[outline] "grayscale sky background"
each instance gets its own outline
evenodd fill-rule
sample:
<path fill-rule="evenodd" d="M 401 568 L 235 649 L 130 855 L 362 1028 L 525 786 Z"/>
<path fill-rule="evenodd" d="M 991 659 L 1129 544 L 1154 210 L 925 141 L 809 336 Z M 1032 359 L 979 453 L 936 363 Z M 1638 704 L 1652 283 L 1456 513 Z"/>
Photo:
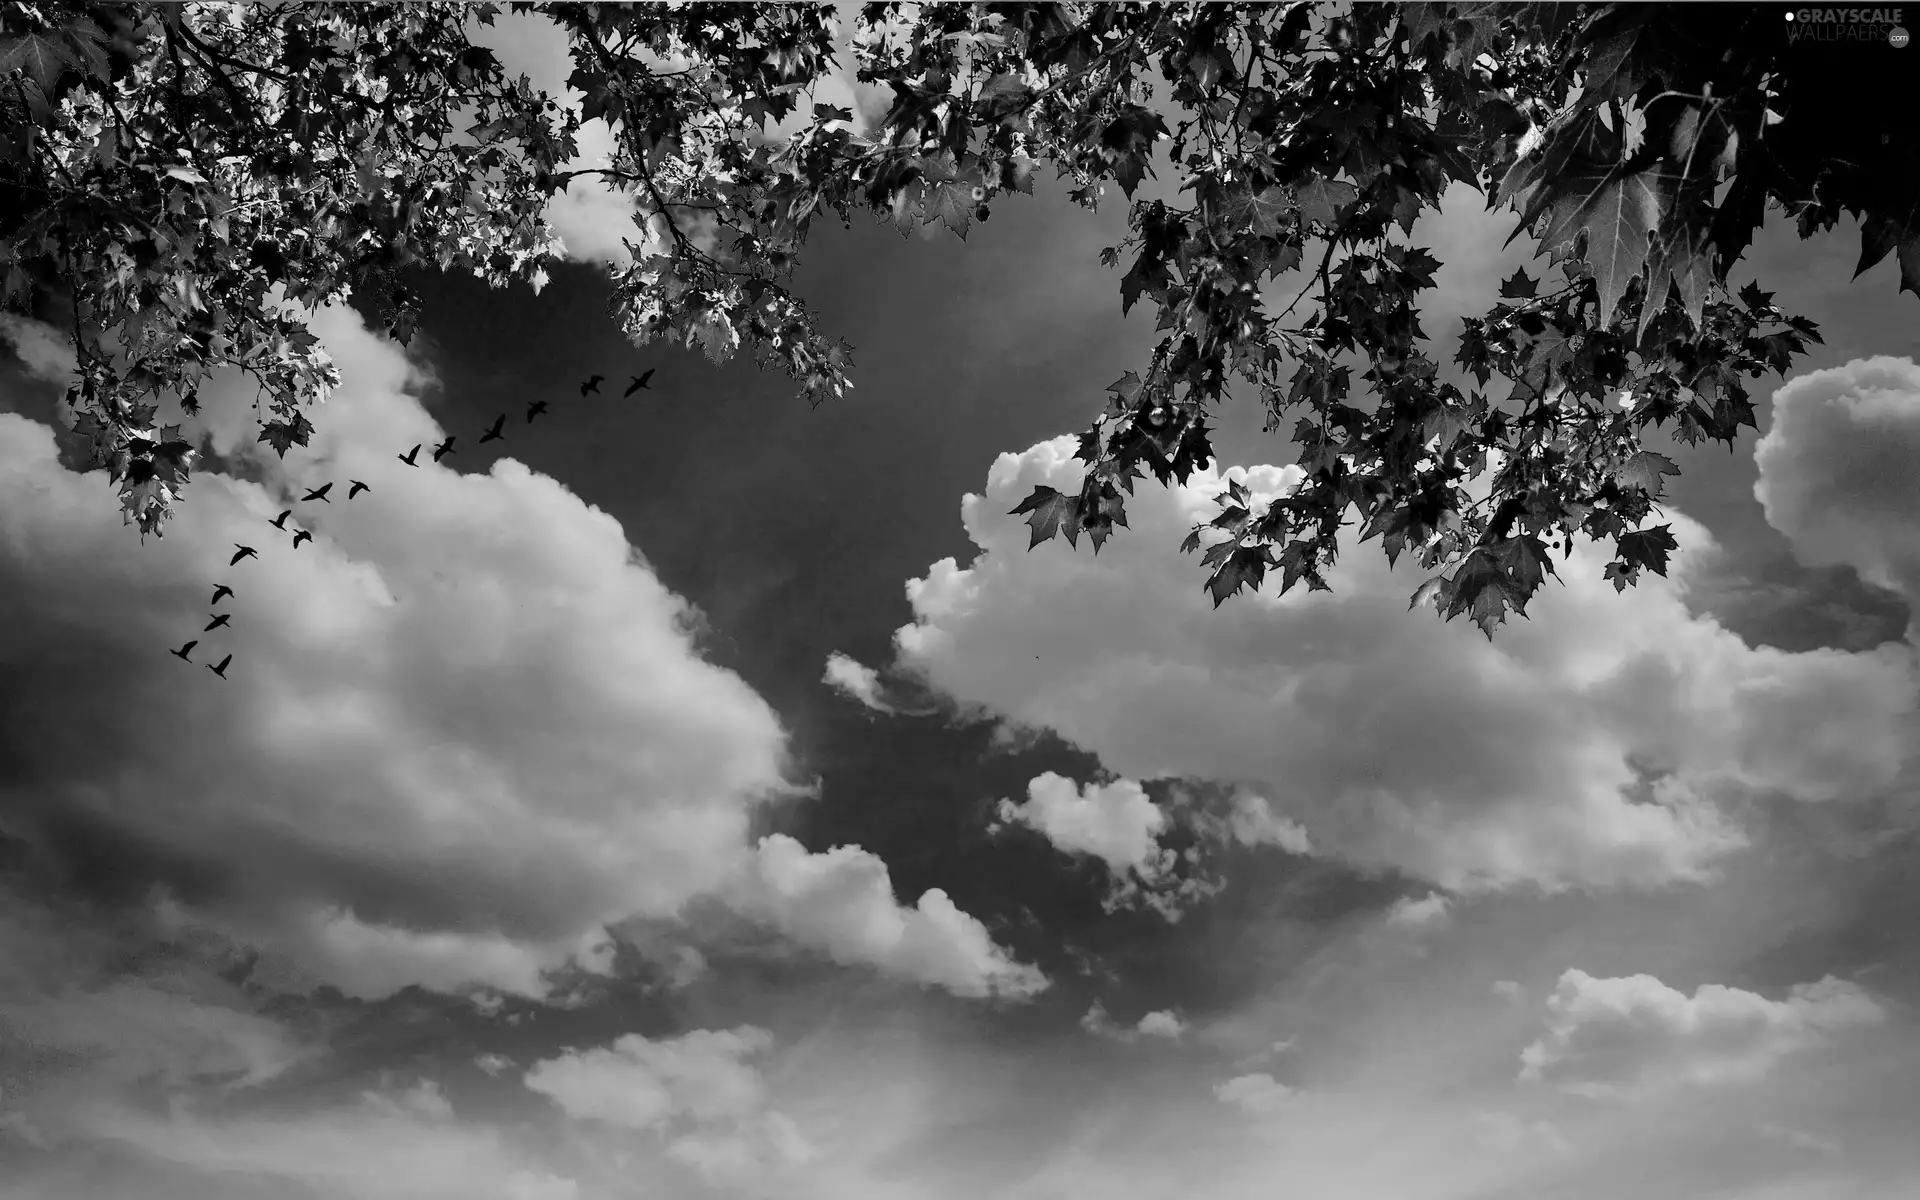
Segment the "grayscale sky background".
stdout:
<path fill-rule="evenodd" d="M 847 1200 L 1221 1200 L 1288 1195 L 1324 1200 L 1888 1200 L 1920 1194 L 1920 980 L 1915 603 L 1920 595 L 1920 308 L 1886 261 L 1854 283 L 1855 226 L 1804 243 L 1780 220 L 1742 266 L 1826 335 L 1790 381 L 1756 381 L 1761 438 L 1671 452 L 1674 570 L 1617 596 L 1587 547 L 1491 646 L 1472 625 L 1406 609 L 1420 577 L 1356 546 L 1332 573 L 1333 595 L 1241 596 L 1215 612 L 1179 542 L 1222 483 L 1141 487 L 1124 530 L 1097 556 L 1055 540 L 1032 552 L 1014 506 L 1038 483 L 1075 484 L 1071 447 L 1112 379 L 1145 363 L 1153 316 L 1120 316 L 1117 275 L 1096 261 L 1125 228 L 1118 193 L 1090 215 L 1045 183 L 959 240 L 828 222 L 810 244 L 799 288 L 855 350 L 855 391 L 814 411 L 778 376 L 620 337 L 593 262 L 635 231 L 584 188 L 554 212 L 575 257 L 544 292 L 433 282 L 422 335 L 403 350 L 343 310 L 315 322 L 345 377 L 309 450 L 271 457 L 235 380 L 209 387 L 192 430 L 213 452 L 163 541 L 124 529 L 104 474 L 77 474 L 56 440 L 64 353 L 54 330 L 10 320 L 0 390 L 0 1190 L 3 1200 L 624 1200 L 745 1196 Z M 1533 246 L 1464 189 L 1414 231 L 1446 264 L 1424 324 L 1441 358 Z M 1220 420 L 1225 473 L 1272 494 L 1297 453 L 1245 404 Z M 527 18 L 506 18 L 484 39 L 550 90 L 567 75 L 563 41 Z M 309 547 L 265 526 L 289 490 L 353 477 L 372 491 L 298 509 Z M 409 472 L 393 455 L 451 432 L 457 455 Z M 233 627 L 201 634 L 213 582 L 231 582 Z M 226 683 L 161 651 L 198 636 L 195 663 L 235 654 Z M 621 400 L 627 376 L 652 366 L 653 390 Z M 504 411 L 505 441 L 473 444 Z"/>

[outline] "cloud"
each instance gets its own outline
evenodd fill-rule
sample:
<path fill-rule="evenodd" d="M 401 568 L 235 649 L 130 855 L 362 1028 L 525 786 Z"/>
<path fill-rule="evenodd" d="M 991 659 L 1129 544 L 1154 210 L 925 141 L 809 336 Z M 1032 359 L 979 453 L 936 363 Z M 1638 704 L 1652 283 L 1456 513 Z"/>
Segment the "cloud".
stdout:
<path fill-rule="evenodd" d="M 502 1054 L 487 1051 L 475 1057 L 474 1064 L 489 1076 L 498 1077 L 515 1065 L 514 1060 Z"/>
<path fill-rule="evenodd" d="M 1079 1021 L 1080 1027 L 1093 1035 L 1129 1043 L 1143 1037 L 1157 1038 L 1173 1041 L 1179 1040 L 1189 1029 L 1188 1023 L 1172 1010 L 1160 1010 L 1147 1012 L 1131 1027 L 1119 1026 L 1112 1021 L 1102 1004 L 1097 999 Z"/>
<path fill-rule="evenodd" d="M 1284 1084 L 1277 1082 L 1271 1074 L 1255 1073 L 1233 1077 L 1215 1086 L 1213 1092 L 1219 1102 L 1235 1106 L 1250 1114 L 1265 1115 L 1277 1111 L 1291 1098 L 1298 1094 L 1295 1090 Z"/>
<path fill-rule="evenodd" d="M 823 682 L 877 712 L 890 714 L 897 711 L 881 697 L 878 672 L 835 650 L 829 654 Z"/>
<path fill-rule="evenodd" d="M 1315 851 L 1367 869 L 1395 869 L 1453 892 L 1508 886 L 1651 885 L 1706 878 L 1746 837 L 1720 810 L 1725 797 L 1766 789 L 1813 801 L 1869 794 L 1888 785 L 1906 753 L 1916 689 L 1910 648 L 1892 644 L 1864 654 L 1757 650 L 1684 604 L 1691 563 L 1715 552 L 1705 528 L 1670 513 L 1681 547 L 1671 571 L 1621 595 L 1601 579 L 1604 552 L 1580 545 L 1543 595 L 1490 646 L 1475 628 L 1406 609 L 1418 577 L 1392 572 L 1372 547 L 1352 549 L 1330 574 L 1334 594 L 1242 595 L 1215 611 L 1193 559 L 1172 550 L 1194 522 L 1210 519 L 1221 476 L 1200 472 L 1187 487 L 1144 487 L 1129 501 L 1129 528 L 1096 555 L 1056 539 L 1029 552 L 1025 523 L 1006 514 L 1039 483 L 1071 492 L 1084 474 L 1068 436 L 995 461 L 984 494 L 964 497 L 961 520 L 979 552 L 967 568 L 945 558 L 906 585 L 915 620 L 895 633 L 899 665 L 963 706 L 1020 727 L 1051 730 L 1127 780 L 1192 779 L 1248 788 L 1305 829 Z M 1227 470 L 1261 499 L 1293 487 L 1298 467 Z"/>
<path fill-rule="evenodd" d="M 1577 1095 L 1626 1098 L 1681 1084 L 1710 1085 L 1749 1082 L 1761 1078 L 1789 1054 L 1814 1046 L 1845 1029 L 1875 1024 L 1884 1018 L 1884 1010 L 1857 986 L 1831 977 L 1793 987 L 1785 999 L 1773 1002 L 1755 993 L 1715 984 L 1702 984 L 1691 997 L 1647 974 L 1599 979 L 1574 968 L 1567 970 L 1547 1003 L 1547 1033 L 1523 1050 L 1521 1080 L 1551 1083 Z"/>
<path fill-rule="evenodd" d="M 1048 986 L 1043 974 L 1015 961 L 995 943 L 980 921 L 958 910 L 942 889 L 928 889 L 911 909 L 896 902 L 887 866 L 878 857 L 856 846 L 839 846 L 814 854 L 789 836 L 777 834 L 761 839 L 752 870 L 734 896 L 741 909 L 769 923 L 796 942 L 819 951 L 840 963 L 873 965 L 894 976 L 944 988 L 958 996 L 1026 998 Z"/>
<path fill-rule="evenodd" d="M 1398 900 L 1387 910 L 1386 921 L 1392 925 L 1407 927 L 1420 927 L 1440 924 L 1447 920 L 1450 906 L 1450 899 L 1444 893 L 1434 892 L 1416 900 L 1406 896 Z"/>
<path fill-rule="evenodd" d="M 1494 995 L 1511 1000 L 1518 1000 L 1523 998 L 1525 994 L 1525 987 L 1516 981 L 1508 980 L 1497 980 L 1492 985 L 1491 990 Z"/>
<path fill-rule="evenodd" d="M 0 312 L 0 335 L 11 348 L 15 356 L 30 373 L 53 382 L 65 382 L 71 374 L 74 360 L 71 342 L 49 325 L 8 312 Z"/>
<path fill-rule="evenodd" d="M 261 1010 L 259 1000 L 224 976 L 234 960 L 215 947 L 194 947 L 170 938 L 152 913 L 132 913 L 117 921 L 98 921 L 78 907 L 47 905 L 10 886 L 0 891 L 0 1010 L 0 1093 L 18 1121 L 41 1137 L 84 1136 L 93 1108 L 147 1093 L 223 1096 L 274 1082 L 318 1055 L 317 1041 Z"/>
<path fill-rule="evenodd" d="M 1550 1122 L 1538 1120 L 1529 1121 L 1509 1112 L 1499 1111 L 1477 1111 L 1470 1116 L 1473 1141 L 1484 1148 L 1509 1155 L 1543 1151 L 1560 1154 L 1571 1153 L 1572 1147 L 1563 1134 Z"/>
<path fill-rule="evenodd" d="M 1227 828 L 1231 837 L 1242 846 L 1273 845 L 1296 855 L 1307 856 L 1313 853 L 1311 841 L 1305 829 L 1296 821 L 1275 815 L 1265 797 L 1249 793 L 1241 793 L 1234 798 L 1227 816 Z"/>
<path fill-rule="evenodd" d="M 794 844 L 749 842 L 749 817 L 760 802 L 793 795 L 785 730 L 769 706 L 734 673 L 705 662 L 693 643 L 701 615 L 665 588 L 614 519 L 510 458 L 483 474 L 396 463 L 396 452 L 444 434 L 411 393 L 419 379 L 405 355 L 346 311 L 323 310 L 313 323 L 343 374 L 310 446 L 279 460 L 253 441 L 252 414 L 236 380 L 224 376 L 202 389 L 204 417 L 187 423 L 236 473 L 200 469 L 166 538 L 142 544 L 122 526 L 105 476 L 65 470 L 48 427 L 0 413 L 0 590 L 7 613 L 0 639 L 9 745 L 0 784 L 0 818 L 39 847 L 138 901 L 158 890 L 180 927 L 215 931 L 263 949 L 280 987 L 324 985 L 374 998 L 413 984 L 446 992 L 479 985 L 530 998 L 551 995 L 556 971 L 606 973 L 613 963 L 607 925 L 632 917 L 674 918 L 689 899 L 734 891 L 745 876 L 778 894 L 767 918 L 828 944 L 841 961 L 870 962 L 968 995 L 1037 989 L 1037 974 L 1005 960 L 980 925 L 935 890 L 908 911 L 893 905 L 884 863 L 853 846 L 814 861 Z M 233 628 L 202 636 L 195 662 L 233 652 L 226 681 L 161 653 L 200 630 L 214 580 L 232 584 Z M 325 479 L 366 479 L 372 491 L 326 505 L 287 502 Z M 296 552 L 267 520 L 287 506 L 316 537 Z M 258 546 L 259 558 L 226 569 L 234 542 Z"/>
<path fill-rule="evenodd" d="M 716 1184 L 767 1183 L 771 1174 L 813 1158 L 813 1148 L 790 1119 L 767 1108 L 766 1086 L 758 1068 L 745 1060 L 772 1047 L 772 1035 L 760 1027 L 742 1026 L 729 1030 L 696 1030 L 668 1039 L 652 1040 L 638 1034 L 622 1036 L 609 1047 L 567 1053 L 537 1062 L 524 1076 L 525 1086 L 549 1099 L 571 1117 L 631 1130 L 662 1132 L 668 1154 Z"/>
<path fill-rule="evenodd" d="M 1047 772 L 1029 781 L 1027 800 L 1018 804 L 1003 798 L 995 809 L 1000 821 L 1032 828 L 1063 852 L 1099 858 L 1117 877 L 1137 872 L 1148 884 L 1160 880 L 1172 867 L 1173 855 L 1159 846 L 1157 839 L 1169 820 L 1136 781 L 1122 779 L 1106 784 L 1079 785 L 1055 772 Z"/>
<path fill-rule="evenodd" d="M 1757 1127 L 1762 1136 L 1781 1143 L 1829 1157 L 1839 1157 L 1844 1150 L 1837 1140 L 1803 1130 L 1771 1123 L 1764 1123 Z"/>
<path fill-rule="evenodd" d="M 1769 522 L 1786 536 L 1798 558 L 1809 566 L 1847 564 L 1869 582 L 1905 594 L 1912 612 L 1909 640 L 1920 641 L 1920 473 L 1913 469 L 1920 456 L 1920 365 L 1907 358 L 1876 356 L 1797 376 L 1783 383 L 1773 394 L 1773 425 L 1754 449 L 1758 477 L 1753 488 Z"/>
<path fill-rule="evenodd" d="M 282 1115 L 203 1116 L 181 1107 L 162 1117 L 127 1107 L 106 1107 L 91 1115 L 94 1136 L 159 1162 L 177 1164 L 208 1176 L 244 1175 L 302 1186 L 304 1193 L 328 1200 L 576 1200 L 581 1191 L 574 1180 L 551 1171 L 490 1126 L 459 1121 L 438 1085 L 427 1082 L 397 1093 L 366 1092 L 355 1103 Z"/>

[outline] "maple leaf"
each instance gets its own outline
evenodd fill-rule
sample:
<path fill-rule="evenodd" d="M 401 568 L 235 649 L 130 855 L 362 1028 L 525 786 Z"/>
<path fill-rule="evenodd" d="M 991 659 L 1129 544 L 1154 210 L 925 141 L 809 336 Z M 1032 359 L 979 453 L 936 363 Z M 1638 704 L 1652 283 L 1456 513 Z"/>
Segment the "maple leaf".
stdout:
<path fill-rule="evenodd" d="M 1664 171 L 1659 165 L 1631 173 L 1619 168 L 1568 171 L 1546 194 L 1551 196 L 1547 221 L 1541 237 L 1542 247 L 1566 253 L 1581 233 L 1586 234 L 1583 258 L 1597 287 L 1601 319 L 1610 319 L 1630 280 L 1645 267 L 1654 233 L 1660 228 L 1666 208 Z"/>
<path fill-rule="evenodd" d="M 1670 458 L 1655 452 L 1643 450 L 1638 452 L 1614 470 L 1613 478 L 1622 488 L 1642 488 L 1651 499 L 1659 499 L 1664 487 L 1663 476 L 1677 476 L 1681 474 L 1680 468 Z"/>
<path fill-rule="evenodd" d="M 1524 268 L 1519 268 L 1512 277 L 1501 284 L 1498 295 L 1505 299 L 1528 299 L 1537 296 L 1538 281 L 1530 278 Z"/>
<path fill-rule="evenodd" d="M 1029 550 L 1048 540 L 1064 529 L 1071 544 L 1077 545 L 1080 514 L 1080 496 L 1061 493 L 1055 489 L 1044 485 L 1037 485 L 1033 493 L 1008 515 L 1029 514 L 1028 521 L 1032 532 Z"/>
<path fill-rule="evenodd" d="M 290 420 L 276 420 L 265 423 L 257 441 L 270 444 L 279 457 L 283 457 L 289 448 L 294 445 L 306 446 L 314 428 L 303 413 L 295 412 Z"/>
<path fill-rule="evenodd" d="M 1623 534 L 1615 540 L 1620 560 L 1632 574 L 1644 567 L 1664 577 L 1667 571 L 1669 553 L 1679 547 L 1668 524 Z"/>
<path fill-rule="evenodd" d="M 39 85 L 42 92 L 50 95 L 63 72 L 70 67 L 78 68 L 80 64 L 70 49 L 60 41 L 30 31 L 23 36 L 0 45 L 0 77 L 16 69 L 22 70 Z"/>
<path fill-rule="evenodd" d="M 1245 586 L 1257 591 L 1263 581 L 1268 565 L 1268 548 L 1264 545 L 1238 547 L 1231 552 L 1203 585 L 1213 596 L 1215 609 Z M 1234 545 L 1230 542 L 1222 545 Z"/>
<path fill-rule="evenodd" d="M 1337 221 L 1337 210 L 1357 199 L 1359 192 L 1355 186 L 1343 181 L 1314 177 L 1296 187 L 1295 199 L 1300 210 L 1302 223 L 1332 226 Z"/>
<path fill-rule="evenodd" d="M 1518 599 L 1515 586 L 1485 547 L 1480 547 L 1468 556 L 1452 577 L 1437 590 L 1438 608 L 1443 618 L 1449 621 L 1464 612 L 1478 625 L 1490 642 L 1495 628 L 1504 622 L 1507 610 Z"/>

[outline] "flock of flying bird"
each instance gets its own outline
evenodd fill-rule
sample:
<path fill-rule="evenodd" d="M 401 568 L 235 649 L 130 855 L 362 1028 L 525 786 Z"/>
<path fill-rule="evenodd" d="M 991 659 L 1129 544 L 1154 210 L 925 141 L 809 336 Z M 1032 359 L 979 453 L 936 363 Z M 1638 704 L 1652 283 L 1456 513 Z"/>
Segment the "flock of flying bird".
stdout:
<path fill-rule="evenodd" d="M 478 439 L 479 444 L 504 439 L 505 414 L 500 414 Z M 633 377 L 622 398 L 629 397 L 644 389 L 649 390 L 654 369 Z M 331 503 L 328 494 L 335 483 L 330 481 L 300 497 L 300 503 L 314 502 Z M 209 613 L 210 619 L 202 631 L 203 635 L 217 629 L 230 629 L 231 613 Z M 437 463 L 454 452 L 455 436 L 449 436 L 431 450 L 432 460 Z M 232 567 L 249 558 L 259 558 L 255 547 L 235 543 L 236 550 L 228 565 Z M 549 401 L 535 400 L 528 403 L 526 418 L 528 423 L 548 410 Z M 596 374 L 580 384 L 581 397 L 597 392 L 605 376 Z M 169 653 L 185 662 L 192 662 L 190 655 L 200 640 L 195 638 Z M 217 664 L 203 664 L 223 680 L 234 656 L 230 652 Z M 210 607 L 235 594 L 233 589 L 225 583 L 215 585 Z M 418 467 L 417 457 L 425 442 L 396 457 L 409 467 Z M 349 480 L 348 500 L 372 490 L 369 484 L 358 480 Z M 278 530 L 286 533 L 288 520 L 295 512 L 290 507 L 268 523 Z M 296 549 L 314 536 L 307 529 L 295 529 L 291 545 Z"/>

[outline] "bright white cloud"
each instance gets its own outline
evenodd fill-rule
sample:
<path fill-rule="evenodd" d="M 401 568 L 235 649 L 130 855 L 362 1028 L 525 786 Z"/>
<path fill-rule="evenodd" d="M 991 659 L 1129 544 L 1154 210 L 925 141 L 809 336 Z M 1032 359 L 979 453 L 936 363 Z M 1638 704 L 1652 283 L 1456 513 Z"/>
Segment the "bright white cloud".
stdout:
<path fill-rule="evenodd" d="M 878 672 L 840 652 L 836 651 L 829 654 L 822 681 L 868 708 L 880 713 L 892 713 L 896 710 L 882 697 Z"/>
<path fill-rule="evenodd" d="M 1920 365 L 1909 359 L 1878 355 L 1794 377 L 1775 390 L 1773 425 L 1754 447 L 1758 478 L 1753 489 L 1770 523 L 1786 535 L 1798 559 L 1810 565 L 1848 564 L 1868 581 L 1905 594 L 1914 612 L 1909 638 L 1920 642 L 1920 473 L 1913 465 L 1920 460 Z"/>
<path fill-rule="evenodd" d="M 958 910 L 943 889 L 928 889 L 911 909 L 896 902 L 887 865 L 874 855 L 856 846 L 840 846 L 814 854 L 792 838 L 778 834 L 761 839 L 751 873 L 736 893 L 736 903 L 797 942 L 846 964 L 869 964 L 898 977 L 941 987 L 959 996 L 1025 998 L 1043 989 L 1047 982 L 1037 969 L 1017 963 L 995 943 L 980 921 Z"/>
<path fill-rule="evenodd" d="M 632 1129 L 658 1129 L 676 1115 L 703 1122 L 742 1117 L 761 1107 L 766 1096 L 759 1070 L 744 1059 L 772 1047 L 772 1034 L 752 1025 L 729 1030 L 696 1030 L 677 1037 L 656 1041 L 637 1034 L 622 1036 L 609 1047 L 569 1053 L 534 1063 L 523 1079 L 528 1088 L 549 1098 L 571 1116 Z"/>
<path fill-rule="evenodd" d="M 1097 556 L 1056 539 L 1030 552 L 1024 522 L 1006 515 L 1037 483 L 1072 491 L 1084 472 L 1068 436 L 996 460 L 984 494 L 964 498 L 961 519 L 979 551 L 968 568 L 944 559 L 907 585 L 916 620 L 896 633 L 900 665 L 954 700 L 1027 728 L 1051 729 L 1125 779 L 1187 778 L 1249 788 L 1304 828 L 1316 850 L 1368 868 L 1395 868 L 1454 892 L 1532 882 L 1551 888 L 1701 880 L 1746 839 L 1716 806 L 1726 792 L 1764 788 L 1815 801 L 1875 792 L 1897 773 L 1916 696 L 1910 649 L 1891 645 L 1863 654 L 1756 649 L 1684 605 L 1690 563 L 1713 551 L 1706 529 L 1670 513 L 1682 548 L 1670 571 L 1622 594 L 1601 579 L 1603 552 L 1579 546 L 1561 576 L 1490 645 L 1473 626 L 1406 610 L 1418 577 L 1393 572 L 1370 546 L 1344 555 L 1330 576 L 1334 594 L 1242 595 L 1215 611 L 1192 558 L 1172 551 L 1193 523 L 1211 517 L 1219 476 L 1202 472 L 1187 487 L 1142 487 L 1129 504 L 1130 526 Z M 1298 468 L 1229 469 L 1261 498 L 1292 487 Z"/>
<path fill-rule="evenodd" d="M 1159 1010 L 1146 1013 L 1137 1023 L 1134 1030 L 1143 1036 L 1162 1038 L 1176 1040 L 1184 1034 L 1188 1027 L 1187 1023 L 1175 1013 L 1169 1010 Z"/>
<path fill-rule="evenodd" d="M 1311 841 L 1305 829 L 1297 821 L 1274 814 L 1265 797 L 1250 793 L 1242 793 L 1235 796 L 1227 815 L 1228 829 L 1234 840 L 1243 845 L 1273 845 L 1296 855 L 1306 856 L 1314 853 Z"/>
<path fill-rule="evenodd" d="M 193 892 L 196 915 L 355 995 L 382 995 L 410 982 L 447 990 L 469 981 L 538 996 L 546 970 L 592 958 L 605 923 L 636 913 L 672 914 L 688 897 L 713 891 L 742 866 L 751 805 L 785 793 L 785 734 L 773 712 L 737 675 L 702 661 L 691 640 L 698 614 L 662 586 L 610 517 L 509 458 L 478 476 L 426 462 L 408 469 L 394 455 L 443 432 L 409 392 L 417 381 L 406 357 L 347 312 L 326 310 L 313 323 L 343 373 L 311 447 L 280 460 L 253 441 L 253 415 L 238 379 L 203 387 L 204 417 L 186 426 L 260 476 L 260 483 L 201 469 L 165 539 L 143 545 L 121 523 L 105 476 L 72 474 L 56 462 L 52 430 L 0 413 L 0 572 L 15 615 L 0 632 L 0 653 L 47 703 L 12 730 L 29 790 L 0 788 L 5 808 L 28 827 L 102 830 L 131 848 L 127 870 L 152 872 L 152 883 Z M 226 681 L 160 652 L 199 634 L 214 580 L 231 583 L 233 628 L 201 636 L 195 663 L 233 652 Z M 371 492 L 325 505 L 285 502 L 323 480 L 365 479 Z M 267 520 L 287 506 L 316 537 L 296 552 Z M 234 542 L 257 546 L 259 558 L 227 568 Z"/>
<path fill-rule="evenodd" d="M 627 1034 L 605 1048 L 568 1052 L 536 1063 L 524 1077 L 525 1086 L 549 1099 L 571 1117 L 631 1130 L 658 1131 L 665 1137 L 667 1154 L 698 1172 L 711 1183 L 738 1186 L 765 1185 L 779 1169 L 803 1163 L 814 1155 L 813 1148 L 790 1119 L 767 1106 L 766 1086 L 758 1067 L 746 1060 L 771 1048 L 772 1034 L 752 1025 L 728 1030 L 698 1030 L 660 1041 Z"/>
<path fill-rule="evenodd" d="M 1278 1111 L 1287 1100 L 1297 1094 L 1294 1089 L 1275 1080 L 1273 1076 L 1264 1072 L 1237 1076 L 1216 1085 L 1213 1090 L 1215 1096 L 1222 1103 L 1235 1106 L 1250 1114 L 1263 1115 Z"/>
<path fill-rule="evenodd" d="M 1121 1026 L 1112 1021 L 1102 1004 L 1097 999 L 1079 1021 L 1080 1027 L 1090 1033 L 1122 1042 L 1131 1042 L 1143 1037 L 1177 1041 L 1190 1029 L 1188 1023 L 1173 1010 L 1159 1010 L 1147 1012 L 1132 1027 Z"/>
<path fill-rule="evenodd" d="M 1434 892 L 1418 899 L 1404 897 L 1398 900 L 1388 909 L 1386 920 L 1389 924 L 1407 927 L 1419 927 L 1439 924 L 1448 919 L 1450 900 L 1444 893 Z"/>
<path fill-rule="evenodd" d="M 1759 1080 L 1787 1055 L 1811 1047 L 1846 1029 L 1879 1023 L 1885 1010 L 1855 985 L 1832 978 L 1793 987 L 1786 998 L 1775 1002 L 1750 991 L 1713 984 L 1700 985 L 1691 997 L 1648 974 L 1600 979 L 1570 968 L 1547 1003 L 1547 1033 L 1523 1050 L 1521 1080 L 1551 1083 L 1570 1093 L 1599 1097 L 1634 1096 L 1678 1084 L 1715 1085 Z"/>
<path fill-rule="evenodd" d="M 1107 784 L 1079 784 L 1056 773 L 1047 772 L 1029 781 L 1027 799 L 1019 804 L 1003 799 L 996 809 L 1000 821 L 1026 826 L 1042 834 L 1058 849 L 1071 854 L 1088 855 L 1102 860 L 1115 875 L 1125 877 L 1131 870 L 1151 882 L 1165 875 L 1172 865 L 1172 855 L 1160 848 L 1157 839 L 1169 820 L 1138 783 L 1124 778 Z"/>

